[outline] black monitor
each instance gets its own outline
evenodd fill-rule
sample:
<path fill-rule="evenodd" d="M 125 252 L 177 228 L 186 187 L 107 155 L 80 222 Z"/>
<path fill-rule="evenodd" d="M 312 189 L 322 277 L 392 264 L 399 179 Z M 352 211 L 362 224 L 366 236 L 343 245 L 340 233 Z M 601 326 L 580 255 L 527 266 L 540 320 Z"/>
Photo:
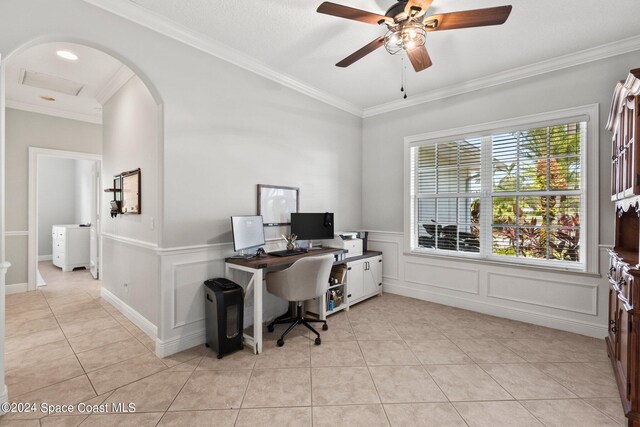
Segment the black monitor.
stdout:
<path fill-rule="evenodd" d="M 246 216 L 232 216 L 231 219 L 233 239 L 234 250 L 241 253 L 245 250 L 259 247 L 265 245 L 265 241 L 264 228 L 262 216 Z"/>
<path fill-rule="evenodd" d="M 334 214 L 327 212 L 325 213 L 291 213 L 291 233 L 296 235 L 299 240 L 309 240 L 334 239 Z"/>

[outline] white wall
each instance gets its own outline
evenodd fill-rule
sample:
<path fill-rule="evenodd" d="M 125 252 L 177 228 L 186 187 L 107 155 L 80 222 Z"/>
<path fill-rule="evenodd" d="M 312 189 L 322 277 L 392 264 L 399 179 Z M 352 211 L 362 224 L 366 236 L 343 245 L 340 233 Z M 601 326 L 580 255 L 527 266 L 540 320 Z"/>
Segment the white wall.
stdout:
<path fill-rule="evenodd" d="M 77 180 L 75 160 L 50 157 L 43 157 L 38 163 L 38 256 L 52 255 L 52 244 L 51 227 L 55 224 L 72 224 L 76 222 L 76 184 Z"/>
<path fill-rule="evenodd" d="M 141 215 L 119 215 L 112 219 L 109 214 L 113 193 L 103 193 L 102 212 L 103 250 L 102 287 L 154 325 L 159 323 L 159 278 L 158 257 L 154 251 L 158 242 L 158 233 L 154 223 L 158 215 L 158 192 L 160 179 L 158 169 L 159 142 L 158 137 L 159 107 L 142 81 L 135 75 L 103 105 L 103 188 L 113 187 L 113 176 L 137 168 L 141 168 Z"/>
<path fill-rule="evenodd" d="M 606 334 L 607 303 L 608 293 L 607 284 L 602 278 L 585 275 L 552 273 L 520 268 L 425 256 L 412 256 L 403 252 L 404 190 L 404 136 L 448 129 L 597 103 L 600 109 L 599 132 L 600 145 L 598 153 L 588 153 L 600 157 L 599 168 L 599 185 L 599 244 L 610 247 L 613 242 L 613 205 L 609 198 L 610 174 L 610 134 L 605 127 L 613 90 L 617 81 L 625 78 L 630 69 L 637 67 L 639 55 L 631 53 L 507 84 L 436 101 L 365 119 L 363 131 L 363 224 L 365 228 L 392 233 L 373 233 L 373 247 L 385 251 L 385 290 L 462 307 L 602 337 Z M 606 273 L 606 253 L 600 250 L 600 273 Z"/>
<path fill-rule="evenodd" d="M 5 114 L 6 138 L 5 156 L 6 202 L 6 231 L 10 234 L 6 236 L 6 258 L 12 265 L 7 274 L 6 281 L 7 285 L 27 283 L 28 213 L 28 176 L 29 164 L 28 147 L 34 147 L 100 154 L 102 145 L 102 126 L 84 122 L 6 108 Z M 10 19 L 11 15 L 2 11 L 0 19 Z M 2 45 L 3 61 L 7 57 L 3 54 L 11 50 Z"/>
<path fill-rule="evenodd" d="M 75 185 L 76 202 L 75 207 L 75 223 L 82 224 L 91 223 L 92 216 L 92 212 L 95 208 L 96 204 L 96 188 L 93 187 L 93 176 L 96 172 L 96 162 L 91 160 L 75 160 L 75 172 L 76 176 Z"/>

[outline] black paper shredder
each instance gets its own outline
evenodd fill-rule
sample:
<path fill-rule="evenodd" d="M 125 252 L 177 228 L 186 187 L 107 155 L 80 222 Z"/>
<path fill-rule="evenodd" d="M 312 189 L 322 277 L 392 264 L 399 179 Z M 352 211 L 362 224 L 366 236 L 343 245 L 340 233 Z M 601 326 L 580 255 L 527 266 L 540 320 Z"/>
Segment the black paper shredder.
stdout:
<path fill-rule="evenodd" d="M 217 278 L 204 281 L 205 290 L 206 342 L 206 346 L 214 349 L 218 354 L 219 359 L 225 355 L 241 349 L 243 345 L 243 322 L 244 292 L 241 286 L 225 278 Z"/>

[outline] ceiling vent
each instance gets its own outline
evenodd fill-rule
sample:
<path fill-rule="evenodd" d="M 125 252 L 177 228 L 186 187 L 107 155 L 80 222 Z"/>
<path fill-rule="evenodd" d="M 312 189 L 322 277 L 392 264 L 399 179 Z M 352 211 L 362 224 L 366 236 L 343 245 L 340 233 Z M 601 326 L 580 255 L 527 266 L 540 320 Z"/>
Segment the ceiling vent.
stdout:
<path fill-rule="evenodd" d="M 62 93 L 73 96 L 77 96 L 81 92 L 84 87 L 84 84 L 73 81 L 55 76 L 50 75 L 43 73 L 23 69 L 21 72 L 20 83 L 24 85 L 30 86 Z"/>

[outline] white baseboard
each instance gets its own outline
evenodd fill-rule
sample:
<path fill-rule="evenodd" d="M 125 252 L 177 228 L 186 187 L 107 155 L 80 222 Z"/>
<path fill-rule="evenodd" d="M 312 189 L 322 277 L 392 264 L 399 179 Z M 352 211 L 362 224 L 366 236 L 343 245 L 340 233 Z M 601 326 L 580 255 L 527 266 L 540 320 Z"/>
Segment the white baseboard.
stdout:
<path fill-rule="evenodd" d="M 8 402 L 8 390 L 6 385 L 3 385 L 3 391 L 1 395 L 0 393 L 0 415 L 4 415 L 6 412 L 1 409 L 3 405 L 3 404 Z"/>
<path fill-rule="evenodd" d="M 39 255 L 38 257 L 38 261 L 51 261 L 52 259 L 52 254 L 48 254 L 50 255 Z"/>
<path fill-rule="evenodd" d="M 109 291 L 102 287 L 101 290 L 101 297 L 107 301 L 122 313 L 126 317 L 152 339 L 157 341 L 157 327 L 134 309 L 125 303 Z"/>
<path fill-rule="evenodd" d="M 5 294 L 12 294 L 24 292 L 27 292 L 28 288 L 28 284 L 26 283 L 19 283 L 15 284 L 9 284 L 5 285 Z"/>
<path fill-rule="evenodd" d="M 411 287 L 395 284 L 383 283 L 383 291 L 390 293 L 414 298 L 482 313 L 490 315 L 533 324 L 537 325 L 571 332 L 601 339 L 607 336 L 608 330 L 606 326 L 588 322 L 582 322 L 575 320 L 533 312 L 516 308 L 502 306 L 445 295 L 433 293 L 422 289 L 416 289 Z"/>
<path fill-rule="evenodd" d="M 206 342 L 206 332 L 205 328 L 203 328 L 184 335 L 165 341 L 161 341 L 160 339 L 156 339 L 156 355 L 161 358 L 163 358 L 182 351 L 204 343 Z"/>

